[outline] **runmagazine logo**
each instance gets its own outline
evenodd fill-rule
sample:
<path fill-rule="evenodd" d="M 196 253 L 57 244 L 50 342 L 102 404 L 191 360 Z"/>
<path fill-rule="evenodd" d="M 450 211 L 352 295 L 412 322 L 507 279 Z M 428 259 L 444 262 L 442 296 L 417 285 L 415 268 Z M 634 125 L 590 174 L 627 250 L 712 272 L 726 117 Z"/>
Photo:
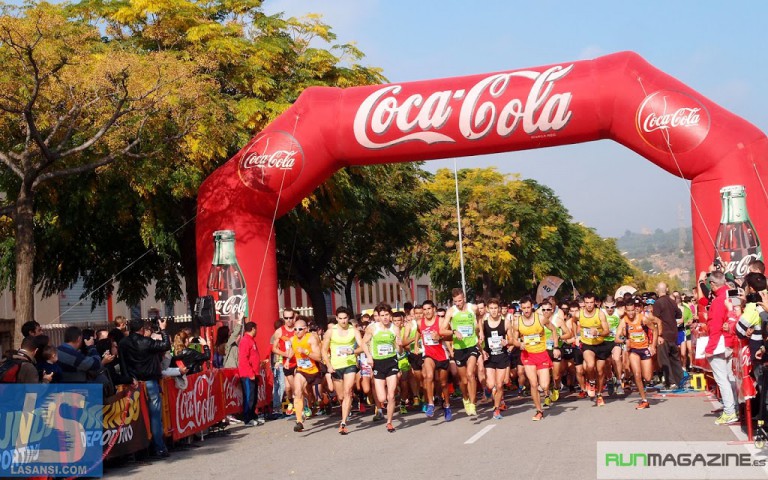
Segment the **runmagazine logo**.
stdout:
<path fill-rule="evenodd" d="M 765 451 L 759 451 L 744 445 L 730 445 L 724 442 L 597 442 L 597 479 L 764 479 L 768 477 L 768 457 Z"/>
<path fill-rule="evenodd" d="M 102 384 L 0 384 L 0 423 L 3 427 L 0 437 L 0 477 L 19 477 L 42 476 L 64 477 L 79 476 L 100 477 L 103 471 L 101 460 L 102 454 L 101 440 L 103 425 Z"/>

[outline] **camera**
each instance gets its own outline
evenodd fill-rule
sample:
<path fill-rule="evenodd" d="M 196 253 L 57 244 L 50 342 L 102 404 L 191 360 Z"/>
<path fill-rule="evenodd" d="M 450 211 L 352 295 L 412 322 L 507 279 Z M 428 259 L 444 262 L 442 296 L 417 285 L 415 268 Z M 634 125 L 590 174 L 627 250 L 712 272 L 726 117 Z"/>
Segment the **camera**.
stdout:
<path fill-rule="evenodd" d="M 720 258 L 718 257 L 714 259 L 713 264 L 713 265 L 717 271 L 722 271 L 723 269 L 723 264 Z"/>
<path fill-rule="evenodd" d="M 759 293 L 751 292 L 753 293 L 749 293 L 746 295 L 746 299 L 747 303 L 758 303 L 762 301 L 761 297 Z"/>

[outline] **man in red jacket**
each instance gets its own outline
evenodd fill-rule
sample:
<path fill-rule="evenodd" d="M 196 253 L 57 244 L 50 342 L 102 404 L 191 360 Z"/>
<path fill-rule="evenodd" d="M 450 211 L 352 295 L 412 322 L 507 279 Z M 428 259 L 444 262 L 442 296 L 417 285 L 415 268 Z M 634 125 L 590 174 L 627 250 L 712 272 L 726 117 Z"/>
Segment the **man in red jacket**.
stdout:
<path fill-rule="evenodd" d="M 715 297 L 711 303 L 707 321 L 707 325 L 709 337 L 705 352 L 716 382 L 721 394 L 723 406 L 723 414 L 714 422 L 718 425 L 724 425 L 738 423 L 738 418 L 736 400 L 736 387 L 729 364 L 732 354 L 731 341 L 724 336 L 731 334 L 727 330 L 728 311 L 726 301 L 728 289 L 724 273 L 717 271 L 709 275 L 710 285 Z"/>
<path fill-rule="evenodd" d="M 260 356 L 255 341 L 255 337 L 257 330 L 255 322 L 247 322 L 244 327 L 245 332 L 239 344 L 238 361 L 238 371 L 241 379 L 243 390 L 243 400 L 244 406 L 243 421 L 246 426 L 252 426 L 264 424 L 254 419 L 255 414 L 254 411 L 256 396 L 256 390 L 258 383 L 257 379 L 260 371 Z"/>

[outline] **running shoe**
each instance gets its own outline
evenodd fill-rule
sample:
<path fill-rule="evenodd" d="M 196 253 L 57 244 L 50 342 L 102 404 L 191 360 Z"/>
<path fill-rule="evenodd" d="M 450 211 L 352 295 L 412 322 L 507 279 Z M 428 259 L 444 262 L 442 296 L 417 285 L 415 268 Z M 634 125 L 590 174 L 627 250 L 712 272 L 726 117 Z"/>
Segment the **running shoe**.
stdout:
<path fill-rule="evenodd" d="M 622 396 L 625 394 L 624 389 L 621 385 L 618 385 L 616 389 L 616 395 Z"/>
<path fill-rule="evenodd" d="M 419 397 L 413 397 L 413 403 L 412 403 L 414 407 L 417 407 L 421 405 Z"/>
<path fill-rule="evenodd" d="M 499 410 L 501 411 L 505 411 L 508 408 L 505 402 L 505 401 L 502 400 L 500 404 Z"/>
<path fill-rule="evenodd" d="M 542 411 L 537 411 L 537 413 L 533 416 L 532 420 L 535 421 L 539 421 L 543 419 L 544 417 L 544 415 Z"/>
<path fill-rule="evenodd" d="M 434 415 L 435 410 L 435 406 L 432 404 L 427 404 L 424 412 L 428 418 L 432 418 Z"/>
<path fill-rule="evenodd" d="M 387 430 L 389 433 L 393 433 L 395 432 L 395 428 L 392 423 L 387 423 Z"/>
<path fill-rule="evenodd" d="M 365 402 L 361 402 L 363 401 L 359 402 L 359 412 L 361 413 L 365 413 L 366 411 Z"/>
<path fill-rule="evenodd" d="M 347 427 L 345 423 L 341 423 L 339 430 L 339 433 L 342 435 L 347 435 L 348 433 Z"/>
<path fill-rule="evenodd" d="M 615 388 L 614 382 L 612 378 L 611 381 L 608 383 L 607 388 L 608 395 L 611 396 L 614 394 Z"/>
<path fill-rule="evenodd" d="M 502 417 L 500 409 L 496 409 L 494 410 L 493 419 L 499 420 L 503 418 Z"/>
<path fill-rule="evenodd" d="M 466 413 L 469 414 L 469 403 L 467 399 L 462 398 L 463 406 Z"/>
<path fill-rule="evenodd" d="M 550 408 L 552 403 L 552 402 L 549 396 L 545 398 L 543 402 L 543 406 L 546 408 Z"/>
<path fill-rule="evenodd" d="M 422 413 L 426 413 L 428 404 L 424 403 L 421 404 L 421 409 Z"/>
<path fill-rule="evenodd" d="M 595 391 L 595 385 L 590 382 L 587 387 L 587 391 L 588 395 L 590 398 L 594 398 L 596 394 Z"/>
<path fill-rule="evenodd" d="M 383 415 L 381 409 L 376 409 L 376 411 L 373 417 L 373 421 L 379 421 L 383 419 Z"/>
<path fill-rule="evenodd" d="M 256 422 L 257 426 L 261 426 L 265 424 L 266 422 L 265 418 L 263 414 L 259 414 L 256 420 Z"/>
<path fill-rule="evenodd" d="M 555 402 L 559 400 L 560 396 L 560 390 L 558 389 L 553 389 L 550 395 L 552 402 Z"/>
<path fill-rule="evenodd" d="M 407 414 L 408 412 L 406 405 L 401 403 L 400 408 L 400 414 L 403 415 Z"/>
<path fill-rule="evenodd" d="M 299 422 L 298 421 L 294 427 L 294 432 L 302 432 L 304 429 L 303 423 Z"/>
<path fill-rule="evenodd" d="M 312 415 L 312 413 L 311 409 L 307 406 L 305 406 L 303 410 L 303 416 L 305 419 L 309 419 Z"/>
<path fill-rule="evenodd" d="M 715 422 L 716 425 L 729 425 L 734 424 L 739 422 L 738 417 L 735 413 L 733 414 L 729 414 L 723 413 Z"/>
<path fill-rule="evenodd" d="M 649 402 L 646 400 L 641 400 L 635 408 L 639 410 L 641 409 L 645 409 L 650 408 Z"/>
<path fill-rule="evenodd" d="M 289 403 L 285 411 L 286 415 L 290 416 L 294 414 L 294 408 L 292 403 Z"/>
<path fill-rule="evenodd" d="M 452 420 L 452 411 L 450 407 L 444 407 L 444 418 L 446 422 L 448 422 Z"/>
<path fill-rule="evenodd" d="M 605 406 L 605 402 L 601 394 L 597 394 L 599 395 L 596 395 L 596 406 Z"/>
<path fill-rule="evenodd" d="M 468 403 L 469 409 L 466 413 L 470 416 L 477 416 L 476 405 L 472 403 Z"/>
<path fill-rule="evenodd" d="M 520 387 L 520 385 L 517 390 L 517 395 L 521 397 L 522 396 L 524 395 L 524 387 Z"/>
<path fill-rule="evenodd" d="M 231 415 L 227 415 L 226 419 L 229 423 L 236 424 L 241 424 L 245 423 L 241 420 Z"/>
<path fill-rule="evenodd" d="M 581 391 L 578 393 L 578 397 L 579 399 L 583 399 L 587 397 L 588 395 L 585 391 Z"/>

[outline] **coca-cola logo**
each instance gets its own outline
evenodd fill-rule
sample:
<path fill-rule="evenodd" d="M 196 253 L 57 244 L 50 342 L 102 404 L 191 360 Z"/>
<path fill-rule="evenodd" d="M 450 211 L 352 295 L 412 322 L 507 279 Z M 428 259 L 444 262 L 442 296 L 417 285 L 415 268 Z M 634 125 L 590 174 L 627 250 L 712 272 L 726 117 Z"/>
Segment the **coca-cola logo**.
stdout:
<path fill-rule="evenodd" d="M 353 126 L 355 138 L 360 145 L 369 149 L 380 149 L 411 141 L 421 141 L 428 144 L 447 142 L 455 143 L 457 139 L 442 131 L 458 108 L 458 131 L 467 140 L 479 140 L 493 133 L 503 138 L 511 135 L 520 128 L 529 135 L 540 133 L 551 134 L 564 128 L 573 116 L 570 107 L 572 92 L 553 93 L 556 82 L 566 77 L 575 65 L 564 66 L 554 66 L 542 72 L 527 70 L 495 74 L 482 79 L 469 89 L 435 91 L 425 98 L 419 93 L 403 98 L 399 96 L 402 91 L 402 85 L 390 85 L 375 91 L 364 100 L 356 113 Z M 517 78 L 531 83 L 527 96 L 510 98 L 505 94 Z"/>
<path fill-rule="evenodd" d="M 304 165 L 304 154 L 297 140 L 287 132 L 275 131 L 258 136 L 244 152 L 238 164 L 238 173 L 243 183 L 252 189 L 270 192 L 277 192 L 293 184 L 300 174 Z"/>
<path fill-rule="evenodd" d="M 243 394 L 239 375 L 229 377 L 225 377 L 223 383 L 223 390 L 225 409 L 229 409 L 231 407 L 236 407 L 241 410 L 243 403 Z"/>
<path fill-rule="evenodd" d="M 703 142 L 709 132 L 710 124 L 710 116 L 704 105 L 694 98 L 686 94 L 674 91 L 663 90 L 652 93 L 645 98 L 638 109 L 636 119 L 636 127 L 642 139 L 651 146 L 663 152 L 682 153 L 692 150 Z"/>
<path fill-rule="evenodd" d="M 215 304 L 216 313 L 221 316 L 229 316 L 236 315 L 244 316 L 246 312 L 247 302 L 247 295 L 233 295 L 224 300 L 217 300 Z"/>
<path fill-rule="evenodd" d="M 725 261 L 727 260 L 723 259 L 724 273 L 731 273 L 734 277 L 739 278 L 744 277 L 748 272 L 750 263 L 754 260 L 759 259 L 758 255 L 752 254 L 748 254 L 737 260 Z"/>
<path fill-rule="evenodd" d="M 196 377 L 194 385 L 191 389 L 180 392 L 176 399 L 176 423 L 179 435 L 189 430 L 195 430 L 206 425 L 213 423 L 216 413 L 216 403 L 212 390 L 215 378 L 213 374 L 201 374 Z"/>

